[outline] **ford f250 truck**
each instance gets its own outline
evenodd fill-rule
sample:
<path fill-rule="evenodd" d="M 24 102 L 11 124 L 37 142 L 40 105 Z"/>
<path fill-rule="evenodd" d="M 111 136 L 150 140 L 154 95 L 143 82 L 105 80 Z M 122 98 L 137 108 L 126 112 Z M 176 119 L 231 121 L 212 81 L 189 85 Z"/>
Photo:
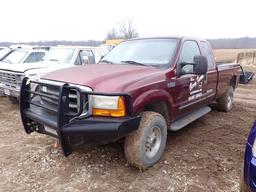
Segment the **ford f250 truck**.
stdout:
<path fill-rule="evenodd" d="M 87 64 L 93 64 L 100 60 L 101 54 L 96 47 L 66 47 L 60 46 L 62 47 L 55 47 L 51 48 L 44 58 L 40 57 L 40 62 L 35 63 L 33 62 L 26 62 L 22 64 L 21 63 L 15 64 L 11 64 L 7 63 L 3 64 L 0 63 L 0 92 L 9 97 L 11 101 L 16 102 L 19 97 L 20 90 L 20 86 L 23 78 L 27 77 L 33 80 L 39 79 L 41 76 L 55 70 L 60 69 Z M 39 51 L 36 49 L 32 49 L 32 51 Z"/>
<path fill-rule="evenodd" d="M 167 137 L 167 130 L 177 131 L 210 111 L 209 103 L 216 102 L 219 110 L 227 112 L 231 111 L 234 91 L 238 84 L 240 73 L 240 64 L 225 64 L 216 66 L 210 45 L 206 40 L 183 37 L 163 37 L 161 38 L 146 38 L 129 40 L 121 43 L 112 50 L 96 65 L 89 65 L 81 67 L 64 69 L 47 74 L 38 81 L 30 81 L 25 78 L 22 83 L 20 103 L 20 109 L 23 125 L 27 133 L 38 132 L 58 138 L 61 147 L 67 157 L 78 145 L 89 143 L 106 143 L 124 139 L 124 148 L 125 156 L 129 163 L 143 170 L 155 164 L 161 157 L 165 148 Z M 36 86 L 36 91 L 30 88 Z"/>

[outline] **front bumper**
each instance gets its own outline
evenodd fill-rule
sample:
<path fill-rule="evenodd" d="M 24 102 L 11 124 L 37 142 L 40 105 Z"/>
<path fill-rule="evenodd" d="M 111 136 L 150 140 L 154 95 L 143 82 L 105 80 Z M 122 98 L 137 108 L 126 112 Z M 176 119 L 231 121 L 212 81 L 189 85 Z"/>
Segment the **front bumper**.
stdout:
<path fill-rule="evenodd" d="M 246 147 L 245 157 L 244 166 L 244 178 L 246 183 L 251 191 L 256 191 L 256 159 L 252 154 L 252 148 L 250 144 L 248 143 Z"/>
<path fill-rule="evenodd" d="M 64 136 L 64 140 L 71 145 L 77 143 L 72 141 L 78 141 L 82 144 L 87 143 L 107 143 L 121 138 L 125 136 L 138 128 L 140 121 L 140 116 L 132 117 L 118 118 L 96 117 L 91 116 L 83 119 L 73 121 L 61 127 L 61 132 Z M 60 131 L 57 125 L 57 119 L 42 111 L 31 108 L 23 111 L 23 124 L 26 132 L 29 133 L 35 131 L 55 137 L 59 138 Z M 32 121 L 37 123 L 37 128 L 35 128 L 35 124 L 32 126 L 24 122 Z"/>
<path fill-rule="evenodd" d="M 33 95 L 40 95 L 40 93 L 36 91 L 31 91 L 29 82 L 26 77 L 22 83 L 20 95 L 20 110 L 23 126 L 27 134 L 35 131 L 40 133 L 49 135 L 58 138 L 60 144 L 64 154 L 67 155 L 71 154 L 75 146 L 87 143 L 108 143 L 117 140 L 138 129 L 141 117 L 139 116 L 129 116 L 122 118 L 98 117 L 87 115 L 81 118 L 82 108 L 80 110 L 77 114 L 71 115 L 68 110 L 69 102 L 68 96 L 69 94 L 69 89 L 77 89 L 66 84 L 61 87 L 58 102 L 58 109 L 54 110 L 48 108 L 39 103 L 33 102 Z M 80 91 L 78 87 L 79 95 L 85 94 L 94 95 L 98 95 L 102 93 Z M 131 98 L 130 96 L 122 94 L 122 96 Z M 81 107 L 83 106 L 82 99 L 81 102 Z M 128 103 L 131 101 L 127 98 Z M 51 95 L 46 97 L 52 97 Z"/>

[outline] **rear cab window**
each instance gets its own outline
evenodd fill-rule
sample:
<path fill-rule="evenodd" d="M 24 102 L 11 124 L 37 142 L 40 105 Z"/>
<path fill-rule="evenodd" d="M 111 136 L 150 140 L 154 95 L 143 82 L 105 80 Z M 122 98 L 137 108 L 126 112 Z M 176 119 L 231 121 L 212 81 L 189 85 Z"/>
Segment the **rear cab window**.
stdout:
<path fill-rule="evenodd" d="M 210 70 L 215 68 L 215 64 L 213 54 L 211 50 L 212 50 L 212 49 L 210 45 L 207 41 L 201 41 L 200 44 L 201 49 L 202 53 L 202 55 L 203 55 L 207 58 L 208 64 L 208 70 Z"/>

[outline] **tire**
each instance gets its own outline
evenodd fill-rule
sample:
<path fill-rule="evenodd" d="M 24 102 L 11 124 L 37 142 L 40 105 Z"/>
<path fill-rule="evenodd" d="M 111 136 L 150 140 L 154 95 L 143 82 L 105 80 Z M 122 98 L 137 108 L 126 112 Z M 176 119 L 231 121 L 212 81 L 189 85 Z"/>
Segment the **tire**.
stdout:
<path fill-rule="evenodd" d="M 18 104 L 19 102 L 18 98 L 9 96 L 10 97 L 8 97 L 10 101 L 14 104 Z"/>
<path fill-rule="evenodd" d="M 240 179 L 240 192 L 250 192 L 250 190 L 249 190 L 247 185 L 244 180 L 244 166 L 242 166 L 241 174 Z"/>
<path fill-rule="evenodd" d="M 226 93 L 218 100 L 217 101 L 217 106 L 219 111 L 226 112 L 230 112 L 232 108 L 233 102 L 233 100 L 234 90 L 232 86 L 229 86 L 229 87 Z"/>
<path fill-rule="evenodd" d="M 167 135 L 167 124 L 164 118 L 161 114 L 154 112 L 150 112 L 148 111 L 141 114 L 141 121 L 138 129 L 134 132 L 128 135 L 125 139 L 124 150 L 127 161 L 132 165 L 140 169 L 141 170 L 145 170 L 150 167 L 157 163 L 160 159 L 164 151 L 166 145 Z"/>

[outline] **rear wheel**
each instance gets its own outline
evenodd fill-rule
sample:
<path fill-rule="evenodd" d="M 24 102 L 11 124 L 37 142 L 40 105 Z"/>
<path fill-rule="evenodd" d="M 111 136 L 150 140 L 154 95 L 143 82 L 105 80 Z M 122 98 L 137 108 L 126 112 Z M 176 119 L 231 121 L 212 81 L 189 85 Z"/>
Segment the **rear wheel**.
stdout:
<path fill-rule="evenodd" d="M 229 87 L 226 93 L 218 100 L 217 101 L 217 105 L 219 110 L 225 112 L 230 112 L 232 108 L 233 102 L 233 100 L 234 90 L 232 86 L 229 86 Z"/>
<path fill-rule="evenodd" d="M 129 163 L 133 165 L 142 170 L 144 170 L 152 166 L 159 161 L 164 151 L 166 143 L 167 137 L 167 126 L 166 122 L 164 118 L 161 114 L 154 112 L 142 112 L 142 117 L 139 128 L 134 132 L 128 135 L 125 140 L 125 144 L 124 148 L 125 152 L 125 156 Z"/>

